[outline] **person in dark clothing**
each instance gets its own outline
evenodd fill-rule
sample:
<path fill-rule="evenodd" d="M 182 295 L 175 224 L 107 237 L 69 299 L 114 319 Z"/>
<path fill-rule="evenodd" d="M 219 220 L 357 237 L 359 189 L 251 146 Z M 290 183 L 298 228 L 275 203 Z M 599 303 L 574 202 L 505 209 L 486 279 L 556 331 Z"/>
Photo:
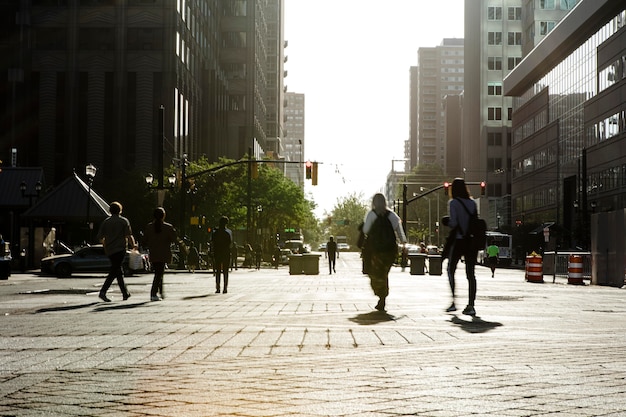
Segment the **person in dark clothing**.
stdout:
<path fill-rule="evenodd" d="M 339 255 L 337 248 L 337 244 L 331 235 L 328 242 L 327 242 L 325 255 L 328 259 L 329 265 L 329 274 L 336 273 L 336 259 Z"/>
<path fill-rule="evenodd" d="M 452 312 L 457 310 L 455 303 L 455 274 L 458 263 L 462 256 L 465 260 L 466 275 L 469 285 L 469 295 L 468 304 L 463 311 L 463 314 L 474 316 L 476 314 L 474 306 L 477 288 L 475 274 L 475 266 L 477 253 L 470 248 L 469 240 L 464 238 L 469 228 L 470 214 L 477 212 L 477 206 L 474 200 L 470 196 L 468 189 L 463 178 L 455 178 L 451 186 L 451 194 L 452 198 L 449 203 L 449 216 L 443 218 L 443 224 L 451 228 L 450 242 L 445 243 L 449 246 L 448 277 L 452 295 L 452 302 L 446 311 Z M 461 205 L 465 205 L 464 209 Z"/>
<path fill-rule="evenodd" d="M 123 297 L 123 300 L 127 300 L 131 295 L 128 291 L 124 281 L 124 276 L 122 264 L 126 254 L 127 245 L 134 249 L 138 247 L 132 234 L 131 226 L 129 220 L 121 215 L 122 209 L 122 205 L 118 202 L 111 202 L 109 209 L 111 215 L 103 221 L 97 235 L 97 239 L 102 242 L 106 254 L 109 258 L 111 264 L 109 272 L 99 293 L 99 298 L 106 302 L 112 301 L 105 295 L 113 281 L 116 279 Z"/>
<path fill-rule="evenodd" d="M 370 278 L 370 283 L 375 295 L 380 298 L 375 308 L 380 311 L 385 311 L 386 301 L 389 292 L 388 277 L 389 272 L 397 256 L 397 246 L 394 241 L 394 249 L 382 251 L 375 249 L 375 237 L 370 235 L 374 225 L 378 217 L 385 217 L 389 218 L 390 226 L 397 237 L 403 245 L 407 241 L 402 227 L 402 222 L 399 216 L 388 208 L 384 194 L 378 193 L 374 195 L 372 202 L 372 210 L 367 213 L 364 220 L 363 231 L 367 237 L 365 245 L 368 251 L 368 259 L 367 272 Z"/>
<path fill-rule="evenodd" d="M 232 232 L 226 226 L 229 220 L 227 216 L 222 216 L 219 221 L 219 226 L 215 231 L 213 235 L 213 244 L 212 246 L 214 253 L 216 281 L 216 293 L 220 293 L 221 275 L 224 277 L 223 282 L 222 293 L 226 294 L 228 285 L 229 271 L 231 258 Z"/>
<path fill-rule="evenodd" d="M 164 221 L 166 215 L 165 210 L 161 207 L 156 207 L 153 213 L 153 221 L 146 226 L 144 237 L 144 244 L 149 250 L 149 254 L 150 260 L 154 274 L 151 290 L 151 301 L 159 301 L 164 298 L 163 285 L 164 272 L 166 264 L 172 262 L 172 256 L 171 245 L 178 241 L 177 233 L 175 228 L 171 224 Z M 160 294 L 161 298 L 157 295 Z"/>
<path fill-rule="evenodd" d="M 262 248 L 261 244 L 257 242 L 254 247 L 255 266 L 257 270 L 259 270 L 261 265 L 262 257 Z"/>

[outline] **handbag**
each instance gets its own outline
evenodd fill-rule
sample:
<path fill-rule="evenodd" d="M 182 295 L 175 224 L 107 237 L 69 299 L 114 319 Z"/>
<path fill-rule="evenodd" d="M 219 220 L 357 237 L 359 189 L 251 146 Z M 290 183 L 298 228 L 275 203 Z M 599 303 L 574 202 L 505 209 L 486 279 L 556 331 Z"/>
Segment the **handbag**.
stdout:
<path fill-rule="evenodd" d="M 132 270 L 140 270 L 144 269 L 143 257 L 140 252 L 136 249 L 132 249 L 129 254 L 129 268 Z"/>

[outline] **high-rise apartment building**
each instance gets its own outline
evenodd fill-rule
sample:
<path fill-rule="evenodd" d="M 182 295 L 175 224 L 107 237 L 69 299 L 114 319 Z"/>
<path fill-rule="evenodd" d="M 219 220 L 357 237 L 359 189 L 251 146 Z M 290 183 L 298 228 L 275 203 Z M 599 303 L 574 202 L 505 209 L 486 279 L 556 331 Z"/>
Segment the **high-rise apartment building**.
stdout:
<path fill-rule="evenodd" d="M 464 176 L 469 181 L 486 181 L 488 205 L 480 204 L 489 211 L 482 213 L 491 227 L 502 225 L 511 225 L 511 139 L 512 99 L 503 95 L 503 78 L 522 61 L 523 50 L 529 50 L 542 39 L 573 6 L 576 1 L 542 0 L 465 0 L 465 87 L 463 97 L 463 128 L 462 151 L 464 158 Z"/>
<path fill-rule="evenodd" d="M 285 133 L 283 143 L 283 156 L 286 161 L 297 162 L 303 162 L 305 143 L 305 95 L 288 91 L 285 95 L 286 104 L 285 111 Z M 285 164 L 285 176 L 301 187 L 304 188 L 304 167 L 300 164 Z"/>
<path fill-rule="evenodd" d="M 0 81 L 0 155 L 6 157 L 13 147 L 19 150 L 19 166 L 43 166 L 48 184 L 53 185 L 64 179 L 76 168 L 92 163 L 97 166 L 99 178 L 111 178 L 133 170 L 154 171 L 158 154 L 164 151 L 166 162 L 187 155 L 191 161 L 203 155 L 214 161 L 221 157 L 240 159 L 252 149 L 255 155 L 278 155 L 281 151 L 284 63 L 283 0 L 33 0 L 0 2 L 0 14 L 4 21 L 0 43 L 3 63 Z M 161 149 L 161 130 L 165 139 Z"/>
<path fill-rule="evenodd" d="M 444 100 L 447 95 L 458 94 L 463 90 L 464 80 L 464 52 L 463 39 L 455 39 L 447 38 L 437 47 L 423 47 L 418 49 L 418 67 L 411 72 L 411 80 L 416 82 L 416 88 L 411 87 L 411 92 L 417 93 L 417 98 L 414 102 L 417 116 L 411 126 L 409 155 L 411 168 L 420 165 L 438 165 L 445 169 L 445 125 Z"/>

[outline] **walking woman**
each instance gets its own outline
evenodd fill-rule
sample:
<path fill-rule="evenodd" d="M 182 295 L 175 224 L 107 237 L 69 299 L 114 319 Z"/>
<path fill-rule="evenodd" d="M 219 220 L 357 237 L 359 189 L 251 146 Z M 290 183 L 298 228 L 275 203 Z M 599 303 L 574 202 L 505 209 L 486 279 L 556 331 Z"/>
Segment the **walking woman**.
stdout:
<path fill-rule="evenodd" d="M 150 262 L 154 271 L 154 276 L 151 291 L 151 301 L 158 301 L 164 298 L 163 285 L 164 270 L 167 263 L 171 263 L 172 259 L 171 244 L 178 241 L 176 230 L 171 224 L 164 221 L 166 215 L 165 210 L 161 207 L 157 207 L 153 213 L 154 220 L 147 225 L 145 232 L 145 245 L 149 250 Z M 160 294 L 161 298 L 157 295 Z"/>
<path fill-rule="evenodd" d="M 448 266 L 448 277 L 452 295 L 452 302 L 446 311 L 452 312 L 457 310 L 455 303 L 455 274 L 458 262 L 464 256 L 466 275 L 469 285 L 469 295 L 468 304 L 463 311 L 463 314 L 474 316 L 476 314 L 474 306 L 477 288 L 475 273 L 476 255 L 478 254 L 470 248 L 469 240 L 464 238 L 468 231 L 471 215 L 477 212 L 477 206 L 474 200 L 470 196 L 469 191 L 463 178 L 455 178 L 451 187 L 452 198 L 449 203 L 449 217 L 443 219 L 443 224 L 451 227 L 451 232 L 446 247 L 449 243 Z"/>

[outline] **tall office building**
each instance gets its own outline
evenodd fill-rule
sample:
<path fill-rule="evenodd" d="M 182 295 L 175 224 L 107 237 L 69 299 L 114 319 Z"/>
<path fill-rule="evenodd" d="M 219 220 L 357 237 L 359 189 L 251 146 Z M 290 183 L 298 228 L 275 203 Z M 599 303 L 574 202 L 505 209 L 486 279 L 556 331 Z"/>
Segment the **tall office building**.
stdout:
<path fill-rule="evenodd" d="M 521 62 L 524 50 L 528 50 L 538 43 L 573 6 L 576 1 L 542 0 L 465 0 L 465 76 L 466 82 L 463 97 L 463 128 L 462 151 L 464 158 L 464 176 L 469 181 L 487 181 L 487 205 L 481 204 L 487 211 L 481 213 L 492 228 L 498 225 L 511 225 L 511 136 L 512 98 L 503 95 L 503 78 Z"/>
<path fill-rule="evenodd" d="M 0 1 L 0 14 L 4 20 L 1 43 L 4 74 L 0 78 L 0 128 L 0 155 L 6 156 L 12 147 L 19 150 L 20 166 L 42 166 L 49 185 L 57 184 L 77 168 L 92 162 L 98 169 L 98 177 L 105 180 L 135 170 L 148 172 L 155 170 L 157 157 L 164 150 L 166 164 L 185 155 L 191 160 L 204 156 L 215 162 L 219 157 L 242 158 L 251 148 L 256 156 L 279 153 L 283 116 L 284 40 L 282 20 L 284 0 L 53 0 Z M 161 130 L 165 139 L 162 147 Z"/>
<path fill-rule="evenodd" d="M 285 130 L 283 151 L 283 156 L 286 161 L 299 162 L 303 162 L 305 145 L 305 95 L 288 91 L 285 95 L 286 104 L 285 111 Z M 300 187 L 304 188 L 304 167 L 300 164 L 285 164 L 285 175 Z"/>
<path fill-rule="evenodd" d="M 411 92 L 417 93 L 417 98 L 414 102 L 417 117 L 412 122 L 410 132 L 410 148 L 409 153 L 411 168 L 418 165 L 435 164 L 445 169 L 445 125 L 444 100 L 447 95 L 458 94 L 463 90 L 464 80 L 464 52 L 463 39 L 444 39 L 440 46 L 432 47 L 423 47 L 418 49 L 418 64 L 417 69 L 411 71 L 411 81 L 416 83 L 416 88 L 411 87 Z"/>

